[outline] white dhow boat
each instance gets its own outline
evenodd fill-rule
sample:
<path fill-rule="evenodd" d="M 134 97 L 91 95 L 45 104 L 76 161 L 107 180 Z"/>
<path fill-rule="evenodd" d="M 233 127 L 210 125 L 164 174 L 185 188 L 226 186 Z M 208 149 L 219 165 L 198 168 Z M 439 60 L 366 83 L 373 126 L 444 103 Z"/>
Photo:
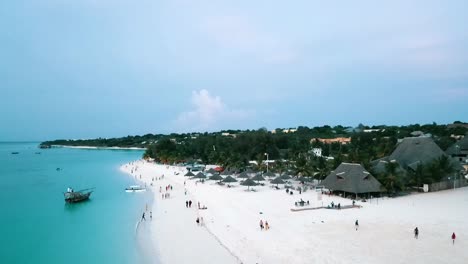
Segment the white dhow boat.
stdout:
<path fill-rule="evenodd" d="M 142 192 L 146 191 L 146 188 L 139 185 L 133 185 L 128 187 L 124 190 L 127 192 Z"/>

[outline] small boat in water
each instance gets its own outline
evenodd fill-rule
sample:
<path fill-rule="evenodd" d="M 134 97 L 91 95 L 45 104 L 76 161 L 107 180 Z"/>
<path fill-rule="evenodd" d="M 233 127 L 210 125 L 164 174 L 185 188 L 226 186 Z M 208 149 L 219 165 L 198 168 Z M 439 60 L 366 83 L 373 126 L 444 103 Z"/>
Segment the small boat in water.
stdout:
<path fill-rule="evenodd" d="M 67 192 L 65 194 L 64 192 L 65 202 L 70 203 L 75 203 L 83 201 L 88 200 L 94 188 L 91 188 L 78 191 L 74 191 L 72 188 L 68 188 Z"/>
<path fill-rule="evenodd" d="M 128 187 L 124 190 L 127 192 L 142 192 L 146 191 L 146 188 L 139 185 L 133 185 Z"/>
<path fill-rule="evenodd" d="M 12 152 L 10 153 L 14 155 L 19 154 L 19 152 Z"/>

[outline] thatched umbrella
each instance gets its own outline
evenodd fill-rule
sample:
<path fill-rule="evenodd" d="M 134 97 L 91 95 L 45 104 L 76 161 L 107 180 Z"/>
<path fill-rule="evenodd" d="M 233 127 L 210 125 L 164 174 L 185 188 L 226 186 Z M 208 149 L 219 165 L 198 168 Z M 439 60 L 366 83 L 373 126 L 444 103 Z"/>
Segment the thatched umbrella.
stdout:
<path fill-rule="evenodd" d="M 265 181 L 265 177 L 264 179 L 263 176 L 261 174 L 257 174 L 257 175 L 250 179 L 254 180 L 252 181 L 258 181 L 256 182 L 261 181 Z"/>
<path fill-rule="evenodd" d="M 275 174 L 270 171 L 265 173 L 264 172 L 263 176 L 268 177 L 275 177 Z"/>
<path fill-rule="evenodd" d="M 255 170 L 254 172 L 251 168 L 249 168 L 244 172 L 248 175 L 253 174 L 255 174 Z"/>
<path fill-rule="evenodd" d="M 190 171 L 188 172 L 183 176 L 188 177 L 196 176 Z"/>
<path fill-rule="evenodd" d="M 201 172 L 197 173 L 193 178 L 204 179 L 206 178 L 206 175 Z"/>
<path fill-rule="evenodd" d="M 222 181 L 223 179 L 223 177 L 219 176 L 221 175 L 216 174 L 208 178 L 211 180 Z"/>
<path fill-rule="evenodd" d="M 244 172 L 241 173 L 236 177 L 241 178 L 246 178 L 244 179 L 249 178 L 248 173 L 244 171 Z"/>
<path fill-rule="evenodd" d="M 278 187 L 278 184 L 285 184 L 285 182 L 280 178 L 282 177 L 278 177 L 270 181 L 272 184 L 276 184 Z"/>
<path fill-rule="evenodd" d="M 313 178 L 312 177 L 308 177 L 302 176 L 297 179 L 301 182 L 312 182 L 313 180 Z"/>
<path fill-rule="evenodd" d="M 279 177 L 279 178 L 283 180 L 287 180 L 292 179 L 292 177 L 286 174 L 283 174 L 283 175 Z"/>
<path fill-rule="evenodd" d="M 227 176 L 228 177 L 224 178 L 224 180 L 221 181 L 227 183 L 237 182 L 237 180 L 231 176 Z"/>
<path fill-rule="evenodd" d="M 233 175 L 233 171 L 230 170 L 230 169 L 226 169 L 220 174 L 223 176 Z"/>
<path fill-rule="evenodd" d="M 212 168 L 211 168 L 204 173 L 208 173 L 206 174 L 210 173 L 208 174 L 214 174 L 212 175 L 217 174 L 217 171 Z"/>
<path fill-rule="evenodd" d="M 250 188 L 250 186 L 256 186 L 257 184 L 251 179 L 247 179 L 241 183 L 241 185 L 246 186 L 248 186 L 248 191 Z"/>

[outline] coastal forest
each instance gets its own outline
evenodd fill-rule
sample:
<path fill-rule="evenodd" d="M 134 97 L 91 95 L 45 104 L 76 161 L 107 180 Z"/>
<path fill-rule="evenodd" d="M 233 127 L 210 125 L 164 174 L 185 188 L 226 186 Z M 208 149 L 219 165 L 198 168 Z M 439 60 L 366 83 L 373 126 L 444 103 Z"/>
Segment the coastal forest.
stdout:
<path fill-rule="evenodd" d="M 468 133 L 468 128 L 462 125 L 458 126 L 461 122 L 448 125 L 434 123 L 422 125 L 417 124 L 405 126 L 366 126 L 361 124 L 355 128 L 345 127 L 339 125 L 332 127 L 327 125 L 313 128 L 302 126 L 292 129 L 277 129 L 272 131 L 262 128 L 255 130 L 226 130 L 217 132 L 170 134 L 149 134 L 142 136 L 131 136 L 107 139 L 103 138 L 84 140 L 60 140 L 48 141 L 41 143 L 41 147 L 49 147 L 54 145 L 108 147 L 137 147 L 146 148 L 143 158 L 152 159 L 158 162 L 169 164 L 181 163 L 188 164 L 218 164 L 225 168 L 240 171 L 244 170 L 248 167 L 253 167 L 257 170 L 265 171 L 267 158 L 270 162 L 270 170 L 280 173 L 287 171 L 294 175 L 311 176 L 320 179 L 327 175 L 342 162 L 362 163 L 366 169 L 371 170 L 371 162 L 389 155 L 394 149 L 399 139 L 413 136 L 418 133 L 433 137 L 435 143 L 444 151 L 456 141 L 453 135 L 464 135 Z M 403 176 L 398 176 L 397 169 L 390 165 L 385 174 L 378 177 L 395 192 L 412 183 L 403 183 Z M 447 164 L 438 166 L 432 165 L 426 167 L 421 173 L 423 181 L 432 182 L 439 180 L 441 173 L 433 173 L 442 170 L 450 172 L 450 168 L 440 169 Z M 339 137 L 352 139 L 346 145 L 335 142 L 328 144 L 322 141 L 313 139 L 330 139 Z M 314 148 L 321 149 L 322 153 L 319 157 L 313 153 Z"/>

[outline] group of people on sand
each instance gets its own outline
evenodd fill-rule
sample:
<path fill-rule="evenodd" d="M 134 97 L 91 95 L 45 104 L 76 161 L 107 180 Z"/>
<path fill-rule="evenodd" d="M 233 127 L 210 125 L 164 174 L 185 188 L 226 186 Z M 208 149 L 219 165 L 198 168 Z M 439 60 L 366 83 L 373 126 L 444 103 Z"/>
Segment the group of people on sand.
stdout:
<path fill-rule="evenodd" d="M 339 202 L 336 206 L 333 201 L 332 201 L 330 205 L 327 207 L 335 209 L 333 208 L 335 208 L 339 210 L 341 209 L 341 205 Z M 354 207 L 354 202 L 353 205 Z"/>
<path fill-rule="evenodd" d="M 414 230 L 414 238 L 417 239 L 419 238 L 419 230 L 417 226 Z M 456 237 L 456 235 L 454 231 L 451 236 L 452 241 L 453 245 L 454 245 Z"/>
<path fill-rule="evenodd" d="M 166 186 L 165 189 L 166 192 L 163 194 L 162 195 L 162 199 L 165 199 L 170 198 L 170 191 L 174 190 L 173 189 L 173 186 L 169 184 L 169 185 Z M 160 186 L 159 192 L 162 193 L 162 187 Z"/>
<path fill-rule="evenodd" d="M 269 225 L 268 221 L 264 220 L 266 221 L 264 223 L 263 220 L 260 220 L 260 223 L 259 223 L 261 231 L 264 230 L 268 230 L 270 229 L 270 225 Z"/>

